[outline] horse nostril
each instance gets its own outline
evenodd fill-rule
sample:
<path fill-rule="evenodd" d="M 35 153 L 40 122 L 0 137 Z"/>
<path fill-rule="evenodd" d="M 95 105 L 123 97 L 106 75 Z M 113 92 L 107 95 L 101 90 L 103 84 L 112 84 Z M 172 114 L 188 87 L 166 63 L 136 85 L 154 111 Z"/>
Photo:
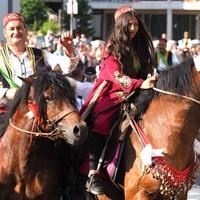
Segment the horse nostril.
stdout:
<path fill-rule="evenodd" d="M 77 126 L 75 126 L 73 131 L 76 136 L 80 136 L 80 128 Z"/>

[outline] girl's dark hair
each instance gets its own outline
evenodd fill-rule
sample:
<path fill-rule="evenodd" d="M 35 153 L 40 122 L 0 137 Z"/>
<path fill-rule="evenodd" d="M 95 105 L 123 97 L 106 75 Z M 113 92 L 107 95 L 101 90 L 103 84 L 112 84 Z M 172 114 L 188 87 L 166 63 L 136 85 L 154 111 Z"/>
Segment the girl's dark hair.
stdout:
<path fill-rule="evenodd" d="M 115 26 L 113 31 L 111 34 L 109 41 L 110 45 L 107 48 L 107 50 L 108 54 L 112 54 L 116 57 L 119 62 L 121 66 L 121 71 L 122 69 L 123 73 L 128 75 L 133 78 L 141 78 L 146 79 L 148 73 L 152 73 L 154 64 L 154 60 L 155 56 L 154 53 L 154 49 L 151 37 L 145 26 L 138 16 L 134 11 L 130 11 L 126 13 L 125 13 L 118 18 L 115 24 Z M 138 22 L 139 29 L 136 35 L 133 39 L 130 38 L 129 29 L 128 30 L 129 20 L 134 16 L 137 18 Z M 138 71 L 133 69 L 133 57 L 135 53 L 138 57 L 140 62 L 140 68 Z"/>

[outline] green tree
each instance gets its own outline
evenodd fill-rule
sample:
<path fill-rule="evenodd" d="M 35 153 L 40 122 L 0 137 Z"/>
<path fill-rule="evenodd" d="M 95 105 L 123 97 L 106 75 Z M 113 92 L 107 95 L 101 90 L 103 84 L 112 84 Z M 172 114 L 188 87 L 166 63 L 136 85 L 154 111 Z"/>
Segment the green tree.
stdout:
<path fill-rule="evenodd" d="M 48 30 L 50 30 L 54 32 L 54 33 L 58 33 L 59 31 L 59 26 L 56 22 L 50 21 L 45 21 L 42 25 L 41 30 L 40 28 L 40 32 L 44 35 L 46 34 Z"/>
<path fill-rule="evenodd" d="M 75 19 L 76 23 L 76 27 L 74 31 L 75 32 L 81 34 L 79 33 L 83 33 L 88 37 L 93 36 L 94 32 L 94 29 L 92 25 L 92 16 L 91 9 L 88 3 L 88 0 L 77 0 L 78 4 L 78 14 L 73 16 Z M 65 12 L 64 11 L 63 18 L 63 28 L 67 30 L 71 29 L 70 28 L 70 15 Z M 65 10 L 67 10 L 66 8 Z"/>
<path fill-rule="evenodd" d="M 27 26 L 29 30 L 35 31 L 39 30 L 39 29 L 43 23 L 43 22 L 47 20 L 48 16 L 47 12 L 48 10 L 47 6 L 45 5 L 45 1 L 43 0 L 21 0 L 20 4 L 21 8 L 21 12 L 23 15 Z"/>

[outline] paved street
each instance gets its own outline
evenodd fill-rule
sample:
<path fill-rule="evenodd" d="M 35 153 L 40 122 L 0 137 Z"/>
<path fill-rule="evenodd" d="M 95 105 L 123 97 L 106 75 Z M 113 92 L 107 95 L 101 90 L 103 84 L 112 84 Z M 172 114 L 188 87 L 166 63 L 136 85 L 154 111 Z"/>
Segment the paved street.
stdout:
<path fill-rule="evenodd" d="M 188 196 L 188 200 L 200 200 L 200 174 L 197 178 L 195 185 L 193 185 L 192 189 L 189 191 Z M 199 142 L 196 146 L 195 144 L 195 148 L 198 153 L 200 153 L 200 145 L 198 144 L 200 144 Z"/>
<path fill-rule="evenodd" d="M 193 185 L 192 189 L 189 191 L 188 196 L 188 200 L 200 200 L 200 174 L 197 178 L 195 185 Z M 200 144 L 196 139 L 195 143 L 195 147 L 194 148 L 196 152 L 200 153 Z"/>
<path fill-rule="evenodd" d="M 189 190 L 188 196 L 188 200 L 200 200 L 200 176 L 199 176 L 196 183 L 190 191 Z"/>

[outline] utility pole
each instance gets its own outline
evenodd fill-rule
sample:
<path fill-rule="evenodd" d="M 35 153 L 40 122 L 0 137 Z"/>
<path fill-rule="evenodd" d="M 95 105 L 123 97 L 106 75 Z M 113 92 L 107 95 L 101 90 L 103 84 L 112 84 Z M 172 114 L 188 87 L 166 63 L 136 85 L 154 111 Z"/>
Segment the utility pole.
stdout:
<path fill-rule="evenodd" d="M 73 24 L 73 15 L 78 14 L 78 4 L 77 0 L 68 0 L 67 5 L 67 14 L 70 14 L 70 35 L 73 36 L 73 27 L 74 29 Z"/>
<path fill-rule="evenodd" d="M 61 34 L 62 32 L 62 9 L 59 9 L 58 12 L 58 20 Z"/>

